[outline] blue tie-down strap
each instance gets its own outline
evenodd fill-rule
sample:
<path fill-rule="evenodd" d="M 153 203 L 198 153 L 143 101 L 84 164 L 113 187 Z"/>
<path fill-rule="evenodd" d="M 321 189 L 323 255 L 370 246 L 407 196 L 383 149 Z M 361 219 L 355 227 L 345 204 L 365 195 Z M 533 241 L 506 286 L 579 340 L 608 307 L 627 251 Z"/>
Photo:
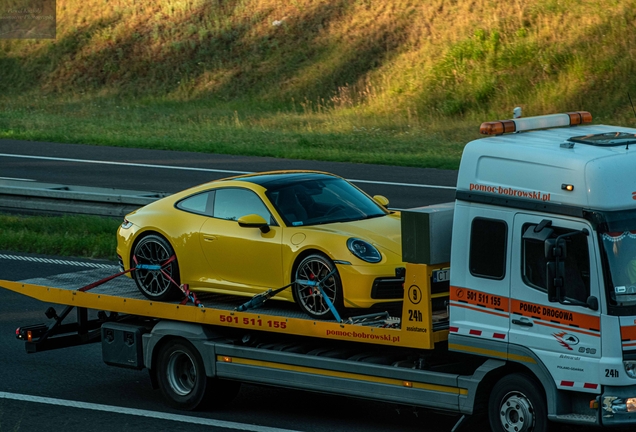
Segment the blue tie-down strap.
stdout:
<path fill-rule="evenodd" d="M 341 322 L 342 320 L 340 316 L 332 302 L 328 296 L 322 291 L 321 284 L 326 281 L 335 274 L 337 270 L 335 268 L 319 281 L 313 280 L 295 280 L 302 285 L 313 287 L 318 290 L 321 295 L 321 297 L 325 302 L 337 322 Z"/>
<path fill-rule="evenodd" d="M 139 270 L 143 270 L 158 271 L 162 269 L 162 266 L 157 264 L 137 264 L 135 268 Z"/>

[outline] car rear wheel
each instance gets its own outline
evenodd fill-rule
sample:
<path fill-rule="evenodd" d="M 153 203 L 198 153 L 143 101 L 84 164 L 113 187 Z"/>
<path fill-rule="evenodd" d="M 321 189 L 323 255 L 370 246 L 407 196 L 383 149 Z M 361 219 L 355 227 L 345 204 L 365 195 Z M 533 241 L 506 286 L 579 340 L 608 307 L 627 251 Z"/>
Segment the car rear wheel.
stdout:
<path fill-rule="evenodd" d="M 177 297 L 177 294 L 180 293 L 179 286 L 180 281 L 178 263 L 176 257 L 170 262 L 166 264 L 175 254 L 171 246 L 164 238 L 154 234 L 143 237 L 136 245 L 133 252 L 133 256 L 136 257 L 137 263 L 131 263 L 131 266 L 142 265 L 133 272 L 133 277 L 141 293 L 149 299 L 161 301 L 169 300 Z M 155 266 L 150 268 L 144 268 L 144 266 Z"/>
<path fill-rule="evenodd" d="M 292 288 L 294 299 L 303 311 L 313 318 L 322 319 L 329 318 L 333 318 L 332 312 L 325 298 L 327 296 L 339 314 L 343 309 L 343 292 L 340 278 L 334 263 L 328 258 L 321 254 L 313 254 L 304 258 L 299 264 L 296 269 L 294 277 L 295 282 Z"/>

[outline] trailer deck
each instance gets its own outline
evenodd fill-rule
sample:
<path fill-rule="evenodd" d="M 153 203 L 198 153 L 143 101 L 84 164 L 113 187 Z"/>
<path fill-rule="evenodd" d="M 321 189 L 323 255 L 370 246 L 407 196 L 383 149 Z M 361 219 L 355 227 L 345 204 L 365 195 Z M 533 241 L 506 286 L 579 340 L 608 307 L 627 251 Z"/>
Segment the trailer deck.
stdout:
<path fill-rule="evenodd" d="M 57 275 L 52 277 L 19 281 L 0 280 L 0 287 L 46 302 L 84 309 L 154 318 L 293 335 L 403 347 L 431 349 L 436 342 L 447 340 L 448 329 L 444 311 L 432 311 L 432 300 L 447 298 L 448 292 L 431 294 L 430 285 L 434 271 L 445 271 L 443 266 L 433 267 L 418 265 L 419 272 L 412 272 L 411 286 L 405 290 L 405 303 L 401 317 L 381 312 L 362 311 L 363 319 L 350 318 L 341 322 L 312 319 L 299 311 L 295 304 L 271 299 L 259 308 L 240 312 L 235 309 L 250 299 L 246 297 L 201 293 L 197 293 L 200 305 L 153 301 L 144 297 L 130 278 L 118 277 L 87 291 L 79 291 L 88 274 L 98 280 L 113 274 L 112 269 L 105 268 Z M 415 305 L 407 293 L 416 289 L 419 297 Z"/>

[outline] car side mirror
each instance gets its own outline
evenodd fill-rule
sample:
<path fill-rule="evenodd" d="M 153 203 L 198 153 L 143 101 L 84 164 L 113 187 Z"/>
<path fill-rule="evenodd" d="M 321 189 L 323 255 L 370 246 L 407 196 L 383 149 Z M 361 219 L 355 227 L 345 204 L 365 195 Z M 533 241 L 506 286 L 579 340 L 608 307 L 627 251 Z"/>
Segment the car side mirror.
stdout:
<path fill-rule="evenodd" d="M 266 233 L 270 231 L 270 228 L 268 224 L 262 216 L 255 214 L 248 214 L 250 215 L 245 215 L 239 218 L 237 221 L 240 227 L 249 228 L 260 228 L 261 232 Z"/>
<path fill-rule="evenodd" d="M 376 195 L 374 196 L 373 197 L 374 201 L 383 207 L 387 208 L 389 204 L 389 201 L 385 196 L 381 195 Z"/>

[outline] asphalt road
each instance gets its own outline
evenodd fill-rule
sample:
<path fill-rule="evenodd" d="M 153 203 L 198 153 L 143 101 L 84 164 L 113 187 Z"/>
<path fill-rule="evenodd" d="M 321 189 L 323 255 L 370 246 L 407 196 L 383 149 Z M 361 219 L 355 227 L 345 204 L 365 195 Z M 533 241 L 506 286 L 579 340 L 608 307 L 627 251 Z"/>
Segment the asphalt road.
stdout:
<path fill-rule="evenodd" d="M 197 413 L 178 412 L 165 406 L 158 391 L 152 391 L 146 372 L 108 367 L 101 360 L 101 346 L 97 344 L 32 354 L 25 354 L 23 343 L 15 339 L 15 327 L 45 322 L 44 312 L 49 305 L 0 288 L 0 432 L 16 432 L 50 430 L 70 432 L 134 430 L 138 432 L 185 431 L 323 432 L 450 431 L 458 417 L 384 403 L 285 389 L 244 385 L 236 398 L 225 407 Z M 316 169 L 335 173 L 352 180 L 371 195 L 382 194 L 389 198 L 393 208 L 407 208 L 452 201 L 457 172 L 443 170 L 216 155 L 4 140 L 0 140 L 0 182 L 5 178 L 73 185 L 166 192 L 174 192 L 214 179 L 242 173 L 281 169 Z M 67 258 L 55 257 L 19 256 L 0 250 L 0 280 L 24 280 L 86 270 L 72 262 L 43 262 L 40 258 L 63 261 Z M 486 430 L 484 423 L 465 424 L 460 430 Z M 561 431 L 586 430 L 578 427 L 558 427 Z"/>
<path fill-rule="evenodd" d="M 422 410 L 415 412 L 411 409 L 377 402 L 291 390 L 245 385 L 236 399 L 222 409 L 193 413 L 179 412 L 165 407 L 158 391 L 153 391 L 146 373 L 106 366 L 101 359 L 101 348 L 98 344 L 26 355 L 22 343 L 14 338 L 17 326 L 46 322 L 44 312 L 49 305 L 0 288 L 0 431 L 64 430 L 70 432 L 135 430 L 139 432 L 171 430 L 206 431 L 244 430 L 262 432 L 304 431 L 309 432 L 354 431 L 448 431 L 458 418 Z M 316 169 L 335 173 L 352 180 L 369 193 L 386 195 L 394 208 L 408 208 L 453 200 L 456 172 L 450 171 L 246 157 L 18 141 L 0 140 L 0 177 L 61 184 L 167 192 L 173 192 L 214 179 L 242 173 L 280 169 Z M 7 258 L 10 252 L 0 259 L 0 279 L 21 280 L 86 270 L 73 264 L 34 262 Z"/>
<path fill-rule="evenodd" d="M 4 140 L 0 140 L 0 180 L 6 178 L 80 186 L 87 186 L 159 192 L 175 192 L 212 180 L 248 172 L 290 169 L 309 169 L 331 172 L 351 180 L 371 195 L 381 194 L 389 198 L 391 208 L 409 208 L 452 201 L 457 177 L 457 171 L 418 168 L 265 158 L 108 147 Z"/>

